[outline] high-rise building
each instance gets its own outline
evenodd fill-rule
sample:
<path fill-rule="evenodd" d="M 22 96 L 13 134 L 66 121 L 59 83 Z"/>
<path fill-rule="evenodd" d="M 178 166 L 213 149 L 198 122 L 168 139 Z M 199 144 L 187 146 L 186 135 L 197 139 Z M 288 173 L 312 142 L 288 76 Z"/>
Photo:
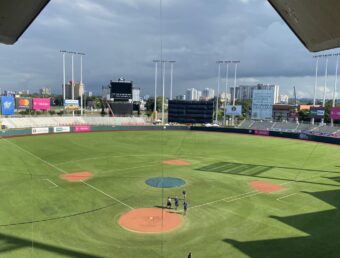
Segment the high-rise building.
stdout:
<path fill-rule="evenodd" d="M 84 85 L 85 84 L 81 83 L 74 82 L 74 99 L 78 99 L 80 96 L 84 94 Z M 67 99 L 72 99 L 72 81 L 70 81 L 70 82 L 66 84 L 65 91 L 66 96 L 64 97 Z"/>
<path fill-rule="evenodd" d="M 202 92 L 202 97 L 206 99 L 206 100 L 213 99 L 215 94 L 215 93 L 214 89 L 209 88 L 205 88 Z"/>
<path fill-rule="evenodd" d="M 242 101 L 243 100 L 247 100 L 252 99 L 254 90 L 273 90 L 273 104 L 279 103 L 280 101 L 279 89 L 279 85 L 262 84 L 258 84 L 256 85 L 241 85 L 236 88 L 235 97 L 237 99 Z M 233 99 L 234 93 L 234 89 L 232 86 L 230 89 L 231 99 Z"/>
<path fill-rule="evenodd" d="M 50 96 L 51 94 L 51 89 L 47 88 L 43 88 L 39 90 L 40 94 L 41 95 L 45 95 Z"/>
<path fill-rule="evenodd" d="M 187 89 L 186 94 L 186 100 L 198 100 L 198 93 L 197 89 L 193 88 L 189 89 Z"/>
<path fill-rule="evenodd" d="M 174 98 L 177 100 L 186 100 L 186 95 L 179 95 Z"/>
<path fill-rule="evenodd" d="M 132 101 L 135 102 L 140 102 L 140 88 L 134 87 L 132 89 Z"/>

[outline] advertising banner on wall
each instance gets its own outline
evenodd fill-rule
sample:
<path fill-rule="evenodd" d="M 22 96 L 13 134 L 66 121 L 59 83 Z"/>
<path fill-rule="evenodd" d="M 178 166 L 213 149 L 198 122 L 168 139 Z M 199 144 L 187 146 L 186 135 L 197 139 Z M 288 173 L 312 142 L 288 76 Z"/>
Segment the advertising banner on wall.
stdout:
<path fill-rule="evenodd" d="M 237 106 L 227 105 L 225 109 L 225 115 L 232 116 L 241 116 L 242 114 L 242 106 L 238 105 Z"/>
<path fill-rule="evenodd" d="M 74 127 L 74 131 L 77 132 L 90 132 L 91 130 L 91 126 L 89 125 L 78 125 Z"/>
<path fill-rule="evenodd" d="M 271 120 L 272 118 L 273 108 L 273 104 L 274 94 L 273 90 L 254 90 L 253 92 L 252 107 L 252 119 L 263 120 Z"/>
<path fill-rule="evenodd" d="M 267 130 L 255 130 L 254 133 L 256 135 L 265 136 L 269 136 L 270 134 L 271 133 Z"/>
<path fill-rule="evenodd" d="M 323 107 L 311 107 L 310 110 L 310 118 L 320 118 L 318 119 L 324 118 L 325 114 L 325 108 Z"/>
<path fill-rule="evenodd" d="M 64 107 L 67 111 L 68 110 L 72 111 L 80 109 L 79 108 L 79 102 L 78 100 L 66 99 L 65 98 Z"/>
<path fill-rule="evenodd" d="M 32 128 L 32 134 L 48 134 L 49 132 L 49 128 L 47 127 L 41 127 L 39 128 Z"/>
<path fill-rule="evenodd" d="M 32 99 L 30 98 L 16 98 L 16 108 L 19 109 L 31 109 L 32 107 Z"/>
<path fill-rule="evenodd" d="M 336 120 L 340 120 L 340 107 L 335 107 L 331 109 L 331 119 Z"/>
<path fill-rule="evenodd" d="M 15 104 L 14 101 L 14 97 L 12 96 L 2 96 L 1 99 L 1 105 L 2 115 L 13 115 L 14 113 Z"/>
<path fill-rule="evenodd" d="M 62 127 L 54 127 L 53 130 L 54 133 L 66 133 L 71 131 L 70 128 L 71 127 L 64 126 Z"/>
<path fill-rule="evenodd" d="M 33 105 L 32 103 L 33 110 L 50 110 L 50 98 L 33 98 L 32 101 Z"/>

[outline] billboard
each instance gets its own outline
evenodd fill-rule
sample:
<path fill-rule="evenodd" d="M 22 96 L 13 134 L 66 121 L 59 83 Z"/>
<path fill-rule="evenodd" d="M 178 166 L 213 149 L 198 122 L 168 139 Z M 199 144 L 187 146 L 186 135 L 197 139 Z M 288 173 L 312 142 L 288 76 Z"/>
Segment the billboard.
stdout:
<path fill-rule="evenodd" d="M 1 105 L 2 115 L 13 115 L 14 113 L 15 104 L 14 101 L 14 97 L 12 96 L 2 96 L 1 99 Z"/>
<path fill-rule="evenodd" d="M 132 90 L 133 86 L 132 82 L 128 81 L 111 81 L 110 84 L 110 98 L 114 99 L 114 102 L 127 102 L 132 101 Z"/>
<path fill-rule="evenodd" d="M 16 108 L 19 109 L 31 109 L 32 107 L 32 99 L 30 98 L 16 98 Z"/>
<path fill-rule="evenodd" d="M 189 124 L 194 123 L 211 123 L 213 119 L 214 105 L 214 101 L 192 101 L 174 100 L 170 100 L 168 107 L 168 122 L 172 122 Z"/>
<path fill-rule="evenodd" d="M 323 107 L 312 107 L 311 106 L 310 111 L 309 117 L 312 118 L 320 118 L 318 119 L 324 118 L 325 114 L 325 108 Z"/>
<path fill-rule="evenodd" d="M 263 120 L 270 120 L 272 119 L 273 111 L 273 106 L 274 94 L 273 90 L 254 90 L 253 92 L 252 107 L 252 119 Z"/>
<path fill-rule="evenodd" d="M 91 126 L 89 125 L 78 125 L 74 127 L 74 131 L 77 132 L 90 132 L 91 130 Z"/>
<path fill-rule="evenodd" d="M 75 111 L 73 110 L 78 110 L 79 108 L 79 102 L 78 100 L 66 99 L 65 98 L 64 107 L 67 110 Z"/>
<path fill-rule="evenodd" d="M 66 133 L 71 131 L 70 128 L 71 127 L 64 126 L 62 127 L 54 127 L 53 130 L 54 133 Z"/>
<path fill-rule="evenodd" d="M 234 116 L 241 116 L 242 114 L 242 106 L 238 105 L 237 106 L 227 105 L 225 109 L 225 115 Z"/>
<path fill-rule="evenodd" d="M 36 135 L 37 134 L 48 134 L 49 132 L 49 128 L 47 127 L 41 127 L 39 128 L 32 128 L 32 134 Z"/>
<path fill-rule="evenodd" d="M 32 101 L 33 102 L 32 107 L 33 110 L 50 110 L 50 98 L 33 98 Z"/>
<path fill-rule="evenodd" d="M 331 119 L 336 120 L 340 120 L 340 107 L 335 107 L 331 109 Z"/>

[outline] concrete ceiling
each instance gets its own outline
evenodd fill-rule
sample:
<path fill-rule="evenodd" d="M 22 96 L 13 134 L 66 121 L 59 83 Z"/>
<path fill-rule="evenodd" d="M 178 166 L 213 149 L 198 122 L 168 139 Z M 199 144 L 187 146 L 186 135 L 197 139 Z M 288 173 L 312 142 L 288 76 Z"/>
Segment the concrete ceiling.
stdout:
<path fill-rule="evenodd" d="M 48 4 L 50 0 L 0 0 L 0 43 L 9 44 L 14 44 L 20 37 L 44 8 Z"/>
<path fill-rule="evenodd" d="M 310 51 L 315 52 L 340 47 L 340 0 L 268 0 L 275 9 L 301 41 Z"/>

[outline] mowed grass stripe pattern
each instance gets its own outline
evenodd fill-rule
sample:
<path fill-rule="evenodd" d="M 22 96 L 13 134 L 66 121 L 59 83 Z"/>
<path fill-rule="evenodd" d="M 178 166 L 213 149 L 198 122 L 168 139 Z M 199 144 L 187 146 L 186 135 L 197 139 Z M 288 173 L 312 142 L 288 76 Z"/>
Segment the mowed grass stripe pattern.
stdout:
<path fill-rule="evenodd" d="M 308 142 L 248 136 L 206 133 L 161 131 L 145 132 L 121 132 L 86 134 L 71 134 L 13 138 L 0 141 L 1 166 L 0 171 L 1 186 L 0 191 L 2 208 L 0 212 L 0 257 L 181 257 L 185 257 L 190 250 L 197 257 L 338 257 L 339 245 L 335 237 L 340 231 L 336 225 L 340 218 L 337 212 L 340 171 L 339 147 Z M 152 177 L 164 176 L 181 178 L 187 182 L 185 186 L 164 190 L 164 196 L 180 196 L 184 188 L 188 193 L 189 210 L 180 229 L 163 235 L 149 235 L 135 234 L 124 230 L 117 223 L 119 216 L 129 208 L 82 183 L 70 183 L 60 179 L 59 174 L 63 172 L 69 173 L 89 170 L 94 176 L 86 183 L 134 208 L 153 207 L 162 205 L 161 189 L 146 186 L 145 180 Z M 248 184 L 254 180 L 261 180 L 275 184 L 285 184 L 286 190 L 271 194 L 257 194 Z M 181 159 L 191 162 L 191 166 L 163 165 L 162 160 Z M 48 180 L 59 186 L 52 188 Z M 292 195 L 278 201 L 277 198 Z M 301 246 L 309 248 L 301 251 Z"/>

